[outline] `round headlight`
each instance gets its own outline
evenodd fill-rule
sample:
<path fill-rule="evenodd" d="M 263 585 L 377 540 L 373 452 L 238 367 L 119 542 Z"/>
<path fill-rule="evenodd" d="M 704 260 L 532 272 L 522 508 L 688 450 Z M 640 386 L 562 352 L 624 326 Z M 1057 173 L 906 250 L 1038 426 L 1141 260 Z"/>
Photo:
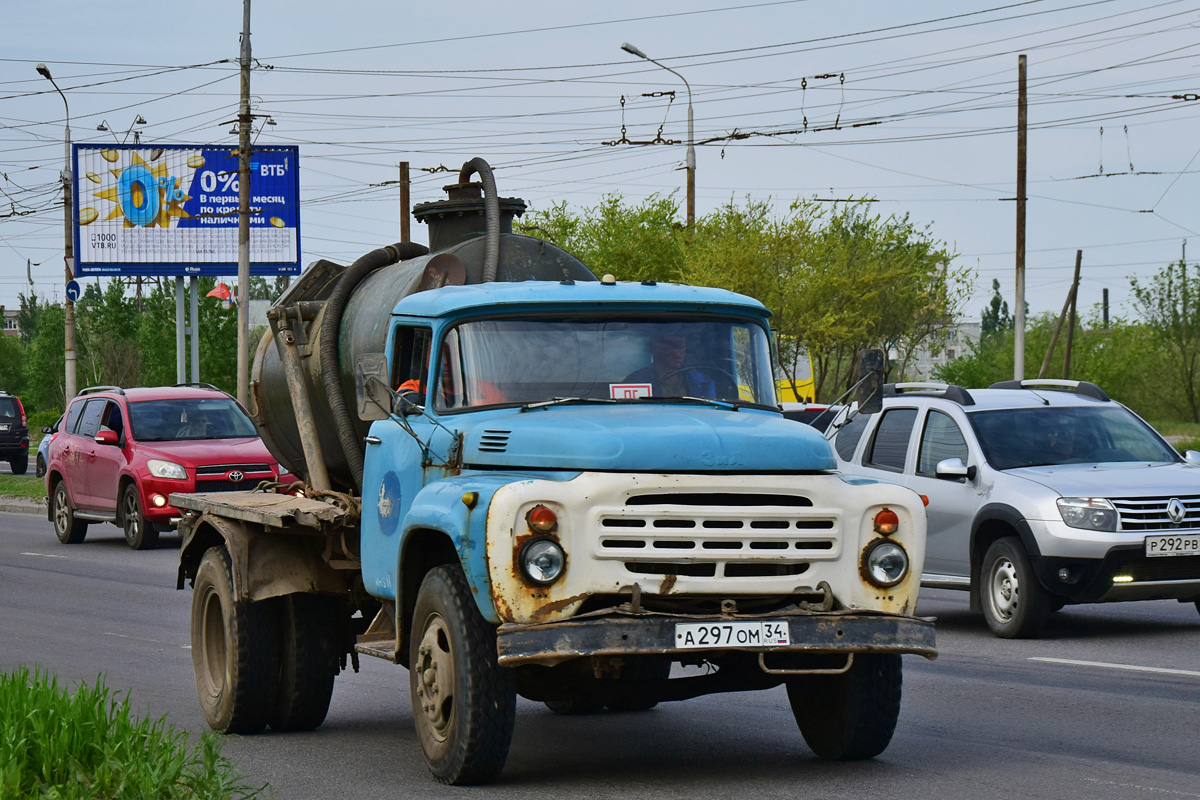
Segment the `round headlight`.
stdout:
<path fill-rule="evenodd" d="M 896 585 L 906 577 L 909 569 L 909 558 L 904 548 L 894 541 L 886 540 L 877 540 L 869 546 L 863 557 L 863 574 L 872 584 L 884 588 Z"/>
<path fill-rule="evenodd" d="M 522 548 L 519 559 L 522 570 L 526 577 L 534 583 L 544 585 L 551 584 L 560 578 L 564 571 L 566 559 L 564 551 L 555 540 L 540 538 L 528 543 Z"/>

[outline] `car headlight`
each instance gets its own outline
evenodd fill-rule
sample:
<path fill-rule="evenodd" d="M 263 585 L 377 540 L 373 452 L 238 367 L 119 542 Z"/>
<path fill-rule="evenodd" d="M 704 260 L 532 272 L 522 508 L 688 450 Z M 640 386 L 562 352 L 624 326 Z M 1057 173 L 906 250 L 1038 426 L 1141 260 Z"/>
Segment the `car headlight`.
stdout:
<path fill-rule="evenodd" d="M 278 467 L 278 475 L 281 476 L 290 474 L 290 470 L 281 463 L 277 465 Z"/>
<path fill-rule="evenodd" d="M 894 586 L 899 583 L 907 576 L 909 569 L 909 558 L 904 548 L 894 540 L 878 539 L 870 544 L 864 553 L 862 561 L 862 574 L 871 583 L 882 588 Z"/>
<path fill-rule="evenodd" d="M 566 558 L 564 551 L 556 541 L 546 538 L 539 538 L 528 542 L 520 551 L 519 562 L 524 575 L 535 584 L 548 585 L 559 579 L 565 570 Z"/>
<path fill-rule="evenodd" d="M 152 477 L 183 480 L 187 478 L 186 470 L 181 465 L 171 462 L 153 459 L 146 462 Z"/>
<path fill-rule="evenodd" d="M 1058 510 L 1064 522 L 1070 527 L 1102 531 L 1117 531 L 1118 516 L 1114 507 L 1107 499 L 1099 498 L 1064 497 L 1057 500 Z"/>

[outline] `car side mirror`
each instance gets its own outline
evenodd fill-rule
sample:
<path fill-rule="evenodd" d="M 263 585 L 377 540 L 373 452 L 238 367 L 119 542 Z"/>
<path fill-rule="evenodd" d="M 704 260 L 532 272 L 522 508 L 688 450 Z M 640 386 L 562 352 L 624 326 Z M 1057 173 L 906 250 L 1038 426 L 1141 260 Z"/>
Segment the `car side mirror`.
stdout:
<path fill-rule="evenodd" d="M 371 421 L 386 419 L 390 414 L 393 404 L 393 396 L 387 378 L 387 363 L 384 353 L 365 353 L 357 356 L 355 360 L 355 382 L 357 406 L 357 413 L 360 420 Z"/>
<path fill-rule="evenodd" d="M 884 377 L 885 353 L 882 349 L 875 348 L 861 350 L 859 354 L 860 378 L 857 388 L 856 399 L 858 403 L 858 414 L 872 414 L 879 413 L 882 409 Z"/>
<path fill-rule="evenodd" d="M 938 478 L 951 480 L 966 479 L 970 480 L 974 479 L 977 471 L 975 466 L 969 466 L 965 465 L 961 458 L 955 457 L 940 461 L 936 466 L 935 473 Z"/>
<path fill-rule="evenodd" d="M 1184 454 L 1184 460 L 1191 464 L 1200 465 L 1200 452 L 1193 450 L 1187 450 Z"/>
<path fill-rule="evenodd" d="M 106 429 L 98 431 L 94 439 L 97 444 L 106 445 L 118 445 L 120 436 L 114 431 Z"/>
<path fill-rule="evenodd" d="M 41 430 L 43 434 L 50 434 L 54 432 L 52 426 L 43 426 Z"/>

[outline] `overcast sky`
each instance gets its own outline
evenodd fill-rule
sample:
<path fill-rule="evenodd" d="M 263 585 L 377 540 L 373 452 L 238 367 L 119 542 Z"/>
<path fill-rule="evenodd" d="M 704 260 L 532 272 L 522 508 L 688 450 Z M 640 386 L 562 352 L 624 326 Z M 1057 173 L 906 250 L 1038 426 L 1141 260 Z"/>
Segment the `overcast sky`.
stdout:
<path fill-rule="evenodd" d="M 499 192 L 544 209 L 556 202 L 588 207 L 614 191 L 630 199 L 673 192 L 684 205 L 684 144 L 606 145 L 624 136 L 633 141 L 687 139 L 687 92 L 672 73 L 620 51 L 625 40 L 683 75 L 691 85 L 697 147 L 697 207 L 701 215 L 731 200 L 769 199 L 783 209 L 796 197 L 874 197 L 878 213 L 908 215 L 960 254 L 957 262 L 976 271 L 974 293 L 961 312 L 976 321 L 997 277 L 1010 304 L 1014 286 L 1017 54 L 1029 55 L 1028 298 L 1032 312 L 1059 311 L 1078 249 L 1084 250 L 1080 308 L 1089 309 L 1110 288 L 1114 314 L 1131 315 L 1129 283 L 1179 259 L 1186 237 L 1200 259 L 1200 141 L 1194 121 L 1200 106 L 1200 2 L 1141 0 L 1028 0 L 1024 2 L 841 0 L 604 2 L 422 3 L 253 0 L 253 111 L 273 118 L 256 142 L 300 146 L 303 263 L 323 257 L 344 263 L 399 236 L 397 187 L 397 162 L 411 162 L 414 203 L 443 198 L 441 189 L 466 160 L 480 155 L 495 167 Z M 141 143 L 233 144 L 239 85 L 237 64 L 243 5 L 238 1 L 146 3 L 45 1 L 5 4 L 0 89 L 0 303 L 13 307 L 27 285 L 27 259 L 38 295 L 63 297 L 62 216 L 63 101 L 34 66 L 46 62 L 69 101 L 73 140 L 93 142 L 125 138 L 139 113 Z M 425 227 L 414 224 L 414 240 L 425 241 Z"/>

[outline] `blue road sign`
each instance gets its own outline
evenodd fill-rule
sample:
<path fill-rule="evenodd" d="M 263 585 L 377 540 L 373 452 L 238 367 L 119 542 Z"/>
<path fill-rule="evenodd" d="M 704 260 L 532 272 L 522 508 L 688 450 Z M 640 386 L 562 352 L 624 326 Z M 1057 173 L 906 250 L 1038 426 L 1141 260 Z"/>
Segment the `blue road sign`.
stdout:
<path fill-rule="evenodd" d="M 82 291 L 81 286 L 77 280 L 70 280 L 66 286 L 66 294 L 68 299 L 73 302 L 79 301 Z"/>

